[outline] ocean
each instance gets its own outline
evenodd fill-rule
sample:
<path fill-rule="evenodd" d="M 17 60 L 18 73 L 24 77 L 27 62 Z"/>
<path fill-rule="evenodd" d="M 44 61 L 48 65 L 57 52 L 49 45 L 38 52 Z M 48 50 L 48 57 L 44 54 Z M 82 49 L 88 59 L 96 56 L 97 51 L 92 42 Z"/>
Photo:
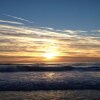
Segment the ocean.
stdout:
<path fill-rule="evenodd" d="M 0 100 L 100 100 L 100 63 L 77 63 L 74 64 L 54 65 L 38 65 L 26 64 L 28 65 L 22 64 L 1 64 L 0 67 Z"/>

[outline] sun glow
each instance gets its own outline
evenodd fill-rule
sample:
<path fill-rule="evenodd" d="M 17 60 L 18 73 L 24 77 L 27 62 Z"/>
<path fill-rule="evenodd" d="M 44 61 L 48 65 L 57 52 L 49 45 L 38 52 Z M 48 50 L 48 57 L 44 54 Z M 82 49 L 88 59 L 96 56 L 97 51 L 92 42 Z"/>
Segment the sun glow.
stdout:
<path fill-rule="evenodd" d="M 57 55 L 57 53 L 51 52 L 46 52 L 48 53 L 44 53 L 43 56 L 44 57 L 48 59 L 52 59 L 56 57 Z"/>

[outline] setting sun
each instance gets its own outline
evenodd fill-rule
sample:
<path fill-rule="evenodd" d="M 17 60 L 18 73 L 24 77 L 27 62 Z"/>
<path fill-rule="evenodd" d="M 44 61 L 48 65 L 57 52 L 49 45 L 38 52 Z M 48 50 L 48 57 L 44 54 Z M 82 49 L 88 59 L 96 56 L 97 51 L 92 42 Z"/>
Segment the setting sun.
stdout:
<path fill-rule="evenodd" d="M 48 59 L 52 59 L 57 56 L 57 53 L 54 53 L 50 52 L 48 53 L 44 53 L 43 56 L 44 57 Z"/>

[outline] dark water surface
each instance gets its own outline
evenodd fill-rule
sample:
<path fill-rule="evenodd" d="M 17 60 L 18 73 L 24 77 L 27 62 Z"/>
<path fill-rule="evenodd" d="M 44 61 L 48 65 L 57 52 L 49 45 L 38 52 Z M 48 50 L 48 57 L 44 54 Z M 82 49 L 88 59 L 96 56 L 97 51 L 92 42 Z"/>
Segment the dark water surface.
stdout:
<path fill-rule="evenodd" d="M 66 69 L 62 71 L 56 71 L 58 70 L 56 66 L 55 68 L 56 70 L 54 71 L 49 68 L 44 68 L 49 71 L 45 71 L 36 71 L 29 71 L 29 69 L 33 69 L 32 70 L 35 68 L 26 68 L 24 65 L 23 69 L 20 69 L 20 67 L 11 65 L 7 66 L 1 65 L 0 70 L 0 100 L 100 100 L 100 66 L 94 65 L 92 67 L 90 66 L 89 68 L 83 65 L 81 69 L 79 64 L 78 66 L 77 63 L 75 68 L 71 67 Z M 65 68 L 64 66 L 62 69 Z M 40 70 L 42 68 L 38 69 Z M 21 71 L 23 70 L 24 68 L 24 71 Z"/>
<path fill-rule="evenodd" d="M 84 72 L 86 71 L 69 71 L 65 72 L 15 72 L 11 73 L 13 72 L 0 73 L 0 90 L 12 90 L 10 91 L 15 90 L 29 90 L 27 91 L 32 90 L 60 90 L 73 89 L 71 90 L 78 89 L 96 89 L 100 90 L 100 72 L 96 71 L 92 72 L 94 71 Z"/>

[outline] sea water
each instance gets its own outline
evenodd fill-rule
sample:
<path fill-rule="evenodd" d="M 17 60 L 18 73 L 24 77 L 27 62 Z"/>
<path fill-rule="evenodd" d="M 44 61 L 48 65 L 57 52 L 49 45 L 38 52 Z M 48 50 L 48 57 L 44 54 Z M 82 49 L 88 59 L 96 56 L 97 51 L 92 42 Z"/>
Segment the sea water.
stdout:
<path fill-rule="evenodd" d="M 44 71 L 38 72 L 33 71 L 31 72 L 27 71 L 23 72 L 19 71 L 15 72 L 0 72 L 0 100 L 100 100 L 100 72 L 97 70 L 91 71 L 90 69 L 89 71 L 85 70 L 70 70 L 65 71 Z"/>

